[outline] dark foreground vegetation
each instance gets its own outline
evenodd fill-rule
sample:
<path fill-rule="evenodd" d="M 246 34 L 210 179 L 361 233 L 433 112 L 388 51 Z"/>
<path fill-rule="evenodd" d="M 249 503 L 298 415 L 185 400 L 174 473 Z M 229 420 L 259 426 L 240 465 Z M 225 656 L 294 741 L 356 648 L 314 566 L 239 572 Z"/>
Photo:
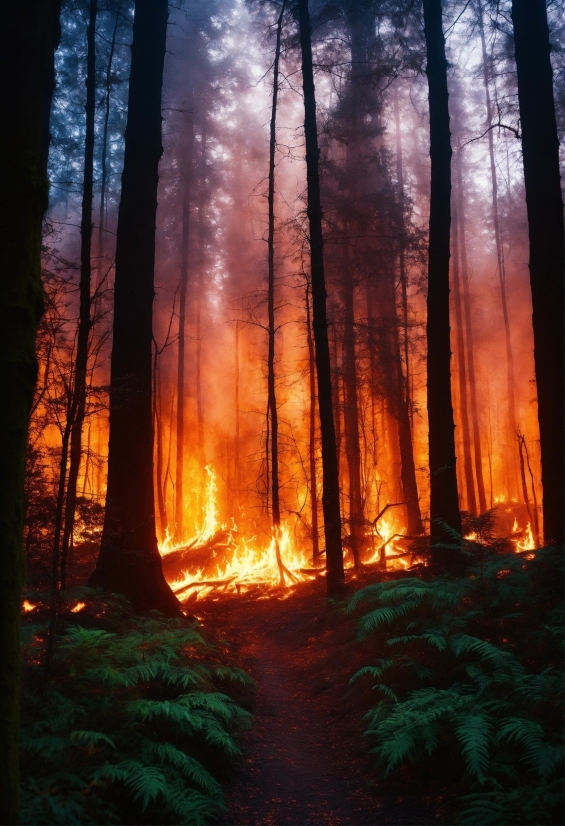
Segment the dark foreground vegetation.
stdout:
<path fill-rule="evenodd" d="M 502 542 L 493 540 L 483 523 L 483 543 L 463 541 L 469 564 L 465 577 L 431 577 L 428 569 L 407 572 L 357 591 L 346 610 L 359 616 L 359 630 L 366 647 L 366 664 L 353 675 L 352 681 L 369 682 L 373 689 L 373 703 L 365 717 L 379 776 L 396 777 L 405 786 L 423 789 L 443 788 L 453 802 L 458 822 L 466 824 L 561 824 L 563 807 L 563 548 L 552 546 L 526 555 L 509 553 Z"/>
<path fill-rule="evenodd" d="M 23 817 L 24 823 L 338 823 L 559 824 L 563 819 L 563 548 L 554 546 L 517 554 L 510 543 L 492 537 L 492 518 L 474 519 L 475 540 L 462 541 L 468 567 L 461 576 L 437 576 L 428 565 L 389 574 L 367 567 L 347 586 L 359 588 L 344 603 L 326 602 L 322 581 L 297 585 L 293 593 L 272 591 L 268 600 L 229 594 L 197 605 L 202 626 L 194 618 L 166 619 L 157 614 L 134 616 L 125 600 L 81 587 L 63 595 L 54 657 L 46 670 L 47 595 L 28 592 L 24 625 L 24 677 L 22 721 Z M 325 744 L 319 766 L 313 762 L 321 738 Z"/>
<path fill-rule="evenodd" d="M 250 714 L 235 701 L 249 697 L 253 683 L 242 670 L 224 665 L 222 652 L 202 636 L 195 619 L 166 619 L 156 613 L 136 617 L 124 600 L 85 588 L 65 593 L 61 617 L 62 627 L 56 639 L 54 656 L 46 670 L 47 621 L 40 608 L 28 613 L 24 628 L 24 659 L 21 744 L 23 781 L 22 822 L 31 824 L 108 823 L 166 823 L 201 824 L 216 819 L 224 804 L 219 780 L 240 752 L 236 734 L 249 725 Z M 28 601 L 32 606 L 42 595 L 29 593 Z M 83 605 L 79 614 L 72 609 Z"/>

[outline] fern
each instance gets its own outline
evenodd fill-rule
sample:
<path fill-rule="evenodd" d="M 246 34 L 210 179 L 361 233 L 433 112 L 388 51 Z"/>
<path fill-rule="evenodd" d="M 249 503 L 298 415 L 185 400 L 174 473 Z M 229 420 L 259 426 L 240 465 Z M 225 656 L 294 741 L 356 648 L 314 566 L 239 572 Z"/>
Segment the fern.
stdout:
<path fill-rule="evenodd" d="M 479 712 L 462 715 L 459 722 L 455 723 L 455 733 L 460 742 L 467 769 L 470 775 L 477 778 L 480 782 L 484 781 L 489 766 L 490 758 L 489 750 L 490 736 L 492 726 L 488 714 Z"/>
<path fill-rule="evenodd" d="M 462 823 L 559 823 L 562 809 L 563 717 L 562 643 L 563 629 L 562 591 L 563 552 L 561 548 L 543 548 L 530 559 L 508 552 L 505 543 L 493 539 L 493 520 L 489 515 L 481 526 L 483 542 L 462 543 L 472 562 L 467 576 L 432 579 L 402 575 L 358 591 L 347 606 L 348 613 L 359 613 L 359 638 L 372 637 L 375 650 L 387 650 L 387 656 L 357 670 L 350 681 L 370 678 L 379 701 L 366 713 L 367 731 L 378 763 L 386 774 L 414 765 L 436 766 L 436 776 L 457 778 L 458 787 L 464 791 Z M 450 538 L 461 542 L 461 537 L 451 532 Z M 527 800 L 522 789 L 529 789 Z"/>
<path fill-rule="evenodd" d="M 22 734 L 24 823 L 107 823 L 119 820 L 119 811 L 127 804 L 129 820 L 137 812 L 139 821 L 203 824 L 217 817 L 223 806 L 221 789 L 212 768 L 238 755 L 237 732 L 249 725 L 250 717 L 224 690 L 232 684 L 249 689 L 254 684 L 240 669 L 231 669 L 219 661 L 213 647 L 204 642 L 196 627 L 185 620 L 167 620 L 155 614 L 145 618 L 112 615 L 106 627 L 100 627 L 100 596 L 89 591 L 94 607 L 90 616 L 81 614 L 96 627 L 67 626 L 57 641 L 50 682 L 45 683 L 40 663 L 46 630 L 35 624 L 32 630 L 24 628 L 24 692 L 22 708 Z"/>

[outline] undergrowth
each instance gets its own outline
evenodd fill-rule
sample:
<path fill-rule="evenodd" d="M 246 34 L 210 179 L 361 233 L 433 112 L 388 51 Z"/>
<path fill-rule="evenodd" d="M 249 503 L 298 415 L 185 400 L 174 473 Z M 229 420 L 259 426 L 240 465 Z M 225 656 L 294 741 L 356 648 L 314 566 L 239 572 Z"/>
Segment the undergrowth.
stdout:
<path fill-rule="evenodd" d="M 547 547 L 527 555 L 510 553 L 503 545 L 488 540 L 462 543 L 470 565 L 466 576 L 433 578 L 427 568 L 364 588 L 355 594 L 346 610 L 359 615 L 359 633 L 378 657 L 355 673 L 351 680 L 369 680 L 379 700 L 365 715 L 373 752 L 383 773 L 427 785 L 439 782 L 457 798 L 461 824 L 562 824 L 563 806 L 563 547 Z"/>
<path fill-rule="evenodd" d="M 242 670 L 222 664 L 218 651 L 203 638 L 196 623 L 184 619 L 168 620 L 157 614 L 144 617 L 133 616 L 118 598 L 101 597 L 101 593 L 82 588 L 74 597 L 87 603 L 81 614 L 63 613 L 66 622 L 56 640 L 55 653 L 48 674 L 45 669 L 46 624 L 24 623 L 24 653 L 21 738 L 23 789 L 23 822 L 31 824 L 158 823 L 204 824 L 215 819 L 224 807 L 219 777 L 238 754 L 237 733 L 250 722 L 250 714 L 233 699 L 247 694 L 253 683 Z"/>

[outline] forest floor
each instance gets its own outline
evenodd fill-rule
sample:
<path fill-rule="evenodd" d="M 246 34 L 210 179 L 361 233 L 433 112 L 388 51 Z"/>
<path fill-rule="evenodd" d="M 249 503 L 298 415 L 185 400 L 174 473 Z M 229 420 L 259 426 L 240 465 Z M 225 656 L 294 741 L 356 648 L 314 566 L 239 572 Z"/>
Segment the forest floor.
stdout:
<path fill-rule="evenodd" d="M 297 585 L 291 590 L 266 597 L 222 596 L 193 603 L 193 610 L 207 632 L 227 646 L 235 664 L 246 669 L 257 685 L 253 706 L 254 725 L 244 738 L 244 759 L 225 787 L 227 811 L 222 823 L 278 826 L 284 824 L 317 824 L 331 826 L 362 826 L 366 824 L 420 824 L 449 823 L 448 811 L 440 799 L 416 794 L 404 787 L 392 786 L 374 767 L 364 736 L 363 705 L 357 685 L 349 686 L 349 678 L 368 659 L 356 637 L 356 622 L 326 601 L 324 580 Z M 358 586 L 376 580 L 375 574 L 366 573 Z"/>

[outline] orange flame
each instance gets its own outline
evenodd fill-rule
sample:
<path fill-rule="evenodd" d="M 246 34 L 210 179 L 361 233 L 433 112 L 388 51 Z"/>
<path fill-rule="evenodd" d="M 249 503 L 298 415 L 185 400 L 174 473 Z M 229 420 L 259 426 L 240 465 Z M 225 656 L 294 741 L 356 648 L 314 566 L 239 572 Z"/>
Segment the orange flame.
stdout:
<path fill-rule="evenodd" d="M 86 604 L 85 602 L 81 602 L 79 601 L 70 609 L 72 613 L 77 613 L 81 611 L 85 608 Z"/>
<path fill-rule="evenodd" d="M 36 609 L 37 605 L 30 603 L 27 599 L 23 601 L 22 607 L 24 612 L 30 612 Z"/>
<path fill-rule="evenodd" d="M 512 531 L 513 539 L 516 545 L 516 551 L 519 552 L 530 551 L 535 549 L 535 542 L 530 522 L 528 522 L 525 529 L 521 529 L 516 518 L 515 517 Z"/>

